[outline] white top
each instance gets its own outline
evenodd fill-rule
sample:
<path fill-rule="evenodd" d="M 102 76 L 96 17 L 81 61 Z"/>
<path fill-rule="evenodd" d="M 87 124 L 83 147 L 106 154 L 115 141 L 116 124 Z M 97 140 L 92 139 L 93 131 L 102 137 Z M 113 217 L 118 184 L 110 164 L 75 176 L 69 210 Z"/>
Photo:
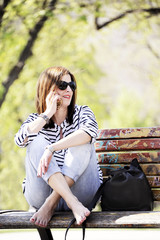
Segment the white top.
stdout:
<path fill-rule="evenodd" d="M 20 147 L 25 147 L 31 142 L 32 142 L 37 135 L 40 134 L 44 135 L 45 139 L 49 141 L 49 143 L 53 143 L 59 141 L 60 139 L 60 130 L 62 130 L 62 134 L 64 138 L 65 137 L 77 130 L 80 129 L 84 130 L 84 131 L 90 135 L 92 139 L 90 143 L 94 143 L 96 141 L 98 126 L 94 115 L 90 108 L 87 106 L 80 106 L 76 105 L 75 107 L 75 111 L 73 115 L 73 123 L 69 124 L 67 120 L 63 121 L 59 127 L 56 123 L 54 123 L 54 127 L 50 128 L 45 128 L 43 127 L 38 133 L 34 133 L 30 134 L 27 129 L 28 129 L 28 124 L 36 119 L 39 115 L 35 113 L 30 114 L 19 130 L 15 136 L 15 143 Z M 62 167 L 63 165 L 65 154 L 67 149 L 62 149 L 64 150 L 56 151 L 54 152 L 54 156 L 59 166 Z M 99 176 L 102 183 L 102 173 L 99 166 L 98 161 L 97 162 L 97 167 L 99 172 Z"/>

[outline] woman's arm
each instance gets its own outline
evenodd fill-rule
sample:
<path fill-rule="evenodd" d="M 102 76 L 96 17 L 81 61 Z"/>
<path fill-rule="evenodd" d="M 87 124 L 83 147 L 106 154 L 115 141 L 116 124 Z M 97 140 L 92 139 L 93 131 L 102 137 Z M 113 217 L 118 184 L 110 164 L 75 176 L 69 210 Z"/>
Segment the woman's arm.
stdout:
<path fill-rule="evenodd" d="M 46 148 L 43 155 L 40 160 L 40 163 L 38 169 L 37 176 L 41 176 L 40 177 L 47 172 L 52 156 L 53 153 L 52 152 L 68 148 L 73 147 L 80 145 L 82 145 L 90 142 L 91 140 L 91 138 L 89 134 L 84 131 L 80 129 L 72 133 L 66 137 L 62 139 L 57 142 L 50 145 L 48 146 L 51 147 L 51 150 L 50 150 Z"/>
<path fill-rule="evenodd" d="M 47 116 L 50 119 L 55 113 L 57 109 L 57 101 L 59 98 L 59 96 L 52 91 L 51 90 L 46 99 L 46 110 L 43 114 Z M 38 117 L 37 119 L 32 122 L 28 124 L 28 131 L 30 134 L 34 133 L 38 133 L 43 127 L 46 123 L 46 122 L 42 117 Z"/>
<path fill-rule="evenodd" d="M 19 130 L 15 136 L 15 143 L 20 147 L 25 147 L 36 137 L 38 133 L 43 127 L 46 123 L 46 122 L 43 118 L 38 116 L 38 114 L 30 114 L 26 121 L 24 122 Z M 51 91 L 50 92 L 47 96 L 46 101 L 46 109 L 44 113 L 43 114 L 47 116 L 48 116 L 49 119 L 54 115 L 57 109 L 57 100 L 59 99 L 59 95 L 55 94 L 55 92 Z"/>
<path fill-rule="evenodd" d="M 28 125 L 33 122 L 37 120 L 38 114 L 34 113 L 33 113 L 28 116 L 28 117 L 23 123 L 18 131 L 15 135 L 14 139 L 17 146 L 21 147 L 25 147 L 31 142 L 34 140 L 38 133 L 29 133 L 28 130 Z"/>
<path fill-rule="evenodd" d="M 69 148 L 72 147 L 85 144 L 90 142 L 91 140 L 91 136 L 87 133 L 84 131 L 80 129 L 78 130 L 77 130 L 66 137 L 62 139 L 57 142 L 53 143 L 54 144 L 48 145 L 52 147 L 52 151 L 56 151 Z"/>

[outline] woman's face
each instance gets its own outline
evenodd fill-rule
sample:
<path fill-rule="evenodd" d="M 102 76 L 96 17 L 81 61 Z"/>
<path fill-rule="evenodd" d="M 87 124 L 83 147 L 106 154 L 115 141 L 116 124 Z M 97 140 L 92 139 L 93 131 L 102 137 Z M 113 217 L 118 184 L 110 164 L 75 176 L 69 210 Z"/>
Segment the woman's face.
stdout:
<path fill-rule="evenodd" d="M 62 106 L 67 107 L 70 105 L 71 101 L 72 100 L 73 92 L 69 85 L 68 85 L 66 89 L 64 90 L 60 90 L 57 86 L 56 89 L 57 94 L 61 96 L 62 102 Z M 63 76 L 61 81 L 64 81 L 68 83 L 71 82 L 71 78 L 69 74 Z"/>

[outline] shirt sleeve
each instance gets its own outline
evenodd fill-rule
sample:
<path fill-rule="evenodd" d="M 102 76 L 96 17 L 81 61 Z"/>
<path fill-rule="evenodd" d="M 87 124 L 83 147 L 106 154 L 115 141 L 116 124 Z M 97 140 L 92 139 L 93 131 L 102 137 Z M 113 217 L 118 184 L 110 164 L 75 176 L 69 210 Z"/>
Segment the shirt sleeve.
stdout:
<path fill-rule="evenodd" d="M 28 124 L 33 121 L 38 117 L 38 114 L 32 113 L 34 114 L 30 114 L 26 121 L 22 124 L 19 130 L 16 134 L 14 139 L 17 146 L 18 145 L 20 147 L 25 147 L 32 141 L 33 141 L 38 134 L 39 133 L 34 133 L 30 134 L 28 131 Z"/>
<path fill-rule="evenodd" d="M 82 106 L 80 114 L 79 126 L 80 127 L 78 128 L 83 130 L 90 135 L 92 139 L 91 142 L 92 143 L 94 143 L 96 140 L 98 128 L 98 124 L 97 124 L 95 116 L 91 109 L 87 106 Z"/>

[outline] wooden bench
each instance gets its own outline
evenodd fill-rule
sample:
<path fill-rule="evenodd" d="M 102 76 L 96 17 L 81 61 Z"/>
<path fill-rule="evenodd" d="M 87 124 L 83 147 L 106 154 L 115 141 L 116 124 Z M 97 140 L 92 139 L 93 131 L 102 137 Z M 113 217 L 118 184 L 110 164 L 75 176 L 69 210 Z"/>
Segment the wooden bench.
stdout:
<path fill-rule="evenodd" d="M 108 170 L 121 167 L 130 163 L 132 159 L 137 158 L 148 179 L 153 192 L 155 209 L 150 212 L 102 212 L 100 211 L 91 213 L 87 220 L 86 227 L 89 228 L 160 228 L 160 211 L 157 211 L 156 208 L 160 202 L 160 127 L 153 127 L 151 128 L 137 128 L 113 129 L 99 130 L 97 140 L 95 144 L 98 159 L 105 178 Z M 33 213 L 20 211 L 18 212 L 11 212 L 0 214 L 0 229 L 25 229 L 38 228 L 34 225 L 29 220 Z M 51 233 L 50 228 L 66 228 L 73 217 L 72 212 L 56 212 L 50 222 L 47 229 L 39 228 L 38 229 L 42 240 L 49 240 L 53 239 Z M 75 223 L 72 227 L 79 227 Z"/>

